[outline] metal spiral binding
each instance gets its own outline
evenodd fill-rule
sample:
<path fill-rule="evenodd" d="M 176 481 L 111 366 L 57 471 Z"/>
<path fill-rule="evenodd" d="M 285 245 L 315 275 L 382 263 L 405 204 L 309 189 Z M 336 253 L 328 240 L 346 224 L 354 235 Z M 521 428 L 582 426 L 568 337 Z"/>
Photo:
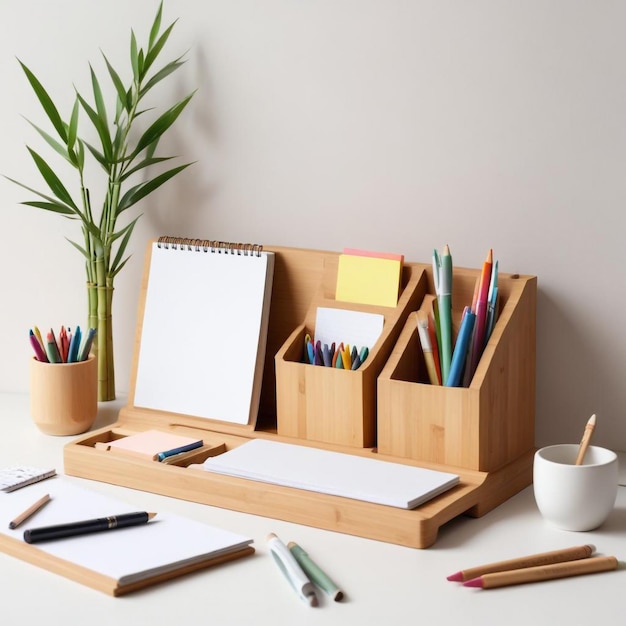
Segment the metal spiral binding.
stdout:
<path fill-rule="evenodd" d="M 251 256 L 260 256 L 264 246 L 259 244 L 226 242 L 214 240 L 209 240 L 171 236 L 160 236 L 157 241 L 157 246 L 160 248 L 187 251 L 194 251 L 199 252 Z"/>

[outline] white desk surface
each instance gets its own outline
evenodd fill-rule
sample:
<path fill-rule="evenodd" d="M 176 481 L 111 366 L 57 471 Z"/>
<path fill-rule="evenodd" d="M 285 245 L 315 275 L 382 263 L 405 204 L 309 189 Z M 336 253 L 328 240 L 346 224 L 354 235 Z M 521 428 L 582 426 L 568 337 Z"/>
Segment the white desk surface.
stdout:
<path fill-rule="evenodd" d="M 615 510 L 602 528 L 588 533 L 561 532 L 546 525 L 537 512 L 531 486 L 480 519 L 460 517 L 441 528 L 437 542 L 431 548 L 419 550 L 326 531 L 75 478 L 69 478 L 85 486 L 123 498 L 145 510 L 170 511 L 253 537 L 257 553 L 251 557 L 215 567 L 117 599 L 0 552 L 1 595 L 0 620 L 3 624 L 29 624 L 43 621 L 50 626 L 85 623 L 91 626 L 118 624 L 205 624 L 235 625 L 382 624 L 392 623 L 514 625 L 613 623 L 626 615 L 626 570 L 490 590 L 471 589 L 446 580 L 446 576 L 461 569 L 517 556 L 588 543 L 594 544 L 598 552 L 626 560 L 626 487 L 620 487 Z M 62 448 L 72 437 L 52 437 L 39 432 L 29 417 L 28 395 L 0 393 L 0 408 L 2 465 L 50 465 L 63 474 Z M 346 592 L 343 602 L 334 602 L 322 596 L 320 606 L 312 609 L 300 601 L 282 576 L 266 550 L 267 533 L 274 532 L 285 542 L 292 540 L 302 545 Z M 101 405 L 95 428 L 115 422 L 121 399 Z"/>

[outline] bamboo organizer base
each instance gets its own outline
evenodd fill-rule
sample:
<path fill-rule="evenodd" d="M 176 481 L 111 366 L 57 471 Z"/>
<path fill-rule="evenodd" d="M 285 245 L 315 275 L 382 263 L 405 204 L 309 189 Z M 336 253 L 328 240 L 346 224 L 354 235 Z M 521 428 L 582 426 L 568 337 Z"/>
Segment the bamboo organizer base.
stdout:
<path fill-rule="evenodd" d="M 328 369 L 299 363 L 300 333 L 313 331 L 313 313 L 317 306 L 370 309 L 333 301 L 338 253 L 287 248 L 265 248 L 276 253 L 266 358 L 260 409 L 256 424 L 242 426 L 178 414 L 149 410 L 134 406 L 134 373 L 127 403 L 115 424 L 84 435 L 64 446 L 65 474 L 101 481 L 173 497 L 416 548 L 426 548 L 435 543 L 440 526 L 460 515 L 482 516 L 531 483 L 534 427 L 534 410 L 515 413 L 513 427 L 497 429 L 505 450 L 491 460 L 484 451 L 493 441 L 481 440 L 482 432 L 465 444 L 466 448 L 480 447 L 488 466 L 474 466 L 473 458 L 479 453 L 469 450 L 469 462 L 435 461 L 395 450 L 392 455 L 371 445 L 377 429 L 376 416 L 380 393 L 380 376 L 387 364 L 405 353 L 402 337 L 407 334 L 406 322 L 432 290 L 432 278 L 425 264 L 405 264 L 398 308 L 375 309 L 386 316 L 383 334 L 361 371 L 322 371 Z M 211 473 L 189 467 L 255 437 L 270 439 L 458 473 L 461 484 L 412 511 Z M 205 446 L 178 466 L 114 455 L 97 448 L 96 444 L 152 428 L 203 438 Z M 534 406 L 534 278 L 519 278 L 525 304 L 517 315 L 517 303 L 505 286 L 500 331 L 515 335 L 517 323 L 528 330 L 522 339 L 532 338 L 532 343 L 512 356 L 532 361 L 532 382 L 527 390 L 519 387 L 528 382 L 527 365 L 521 378 L 516 373 L 506 379 L 505 388 L 490 387 L 490 393 L 508 398 L 509 404 L 522 396 L 529 398 L 523 407 Z M 306 395 L 309 376 L 313 375 L 329 420 L 353 419 L 354 429 L 315 428 L 316 405 L 293 399 Z M 132 372 L 136 372 L 140 333 L 147 280 L 147 263 L 140 297 L 137 339 Z M 338 406 L 327 402 L 325 395 L 344 394 Z M 277 399 L 290 409 L 277 420 Z M 482 415 L 469 415 L 472 422 L 482 427 Z M 522 425 L 524 434 L 521 444 L 510 445 L 519 434 Z M 505 425 L 511 417 L 502 414 Z M 490 362 L 479 366 L 489 370 Z M 357 428 L 357 440 L 350 434 Z M 404 384 L 422 386 L 415 382 Z"/>

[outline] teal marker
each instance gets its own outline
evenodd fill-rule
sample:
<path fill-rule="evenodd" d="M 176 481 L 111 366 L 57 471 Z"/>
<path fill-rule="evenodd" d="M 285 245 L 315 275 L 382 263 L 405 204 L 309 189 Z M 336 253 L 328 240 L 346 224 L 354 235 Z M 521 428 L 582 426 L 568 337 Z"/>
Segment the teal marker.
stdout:
<path fill-rule="evenodd" d="M 305 573 L 315 585 L 336 601 L 340 601 L 343 597 L 343 593 L 337 585 L 319 567 L 297 543 L 293 542 L 288 542 L 289 549 L 300 566 Z"/>

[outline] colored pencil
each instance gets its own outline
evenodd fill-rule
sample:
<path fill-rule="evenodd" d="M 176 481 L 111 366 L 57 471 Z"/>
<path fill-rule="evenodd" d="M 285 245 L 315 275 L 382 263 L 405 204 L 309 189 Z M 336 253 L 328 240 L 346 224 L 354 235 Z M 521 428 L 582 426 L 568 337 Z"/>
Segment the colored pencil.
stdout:
<path fill-rule="evenodd" d="M 567 577 L 615 570 L 618 566 L 618 560 L 613 556 L 605 556 L 603 557 L 593 557 L 571 561 L 493 573 L 483 575 L 465 582 L 464 586 L 489 589 L 513 585 L 544 581 Z"/>
<path fill-rule="evenodd" d="M 477 566 L 457 572 L 447 577 L 447 580 L 458 582 L 464 582 L 486 574 L 538 566 L 550 565 L 555 563 L 566 562 L 590 557 L 595 550 L 595 546 L 588 544 L 586 545 L 572 547 L 524 556 Z"/>

